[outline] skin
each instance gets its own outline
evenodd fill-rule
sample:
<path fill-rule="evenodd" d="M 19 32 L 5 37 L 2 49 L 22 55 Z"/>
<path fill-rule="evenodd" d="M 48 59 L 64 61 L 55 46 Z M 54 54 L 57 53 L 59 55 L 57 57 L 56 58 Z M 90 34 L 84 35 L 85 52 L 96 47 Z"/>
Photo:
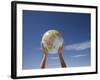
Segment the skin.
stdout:
<path fill-rule="evenodd" d="M 62 53 L 64 45 L 62 45 L 58 50 L 59 60 L 60 58 L 61 67 L 66 67 L 66 65 L 62 55 Z"/>
<path fill-rule="evenodd" d="M 46 64 L 47 57 L 48 53 L 47 49 L 42 45 L 43 56 L 40 66 L 41 69 L 44 69 Z M 66 65 L 62 55 L 62 53 L 64 45 L 63 45 L 58 49 L 58 53 L 60 61 L 61 67 L 66 67 Z"/>
<path fill-rule="evenodd" d="M 42 45 L 43 56 L 40 66 L 40 68 L 43 68 L 41 69 L 45 68 L 46 61 L 47 57 L 47 50 L 43 45 L 42 43 Z"/>

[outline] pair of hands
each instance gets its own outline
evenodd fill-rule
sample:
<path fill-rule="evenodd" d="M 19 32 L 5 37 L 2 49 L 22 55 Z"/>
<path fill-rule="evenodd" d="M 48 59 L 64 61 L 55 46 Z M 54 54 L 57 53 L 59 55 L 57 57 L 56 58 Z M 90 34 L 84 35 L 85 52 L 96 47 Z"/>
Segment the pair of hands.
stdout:
<path fill-rule="evenodd" d="M 45 68 L 46 61 L 48 53 L 47 49 L 42 45 L 43 57 L 40 67 L 41 68 Z M 59 46 L 58 53 L 61 65 L 61 67 L 66 67 L 66 65 L 63 58 L 62 53 L 64 45 L 63 44 L 60 48 Z"/>

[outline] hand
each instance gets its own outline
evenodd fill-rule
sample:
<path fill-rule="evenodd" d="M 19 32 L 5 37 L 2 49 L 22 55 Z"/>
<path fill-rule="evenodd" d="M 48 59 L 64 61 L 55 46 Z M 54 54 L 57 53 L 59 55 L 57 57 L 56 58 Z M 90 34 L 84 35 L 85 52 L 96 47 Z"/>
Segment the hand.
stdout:
<path fill-rule="evenodd" d="M 43 55 L 47 57 L 47 50 L 42 44 L 42 47 Z"/>
<path fill-rule="evenodd" d="M 40 66 L 40 68 L 43 68 L 41 69 L 45 68 L 46 61 L 47 57 L 47 49 L 42 45 L 43 56 Z"/>
<path fill-rule="evenodd" d="M 59 55 L 62 55 L 62 51 L 63 51 L 64 44 L 63 43 L 61 47 L 59 47 L 58 52 Z"/>

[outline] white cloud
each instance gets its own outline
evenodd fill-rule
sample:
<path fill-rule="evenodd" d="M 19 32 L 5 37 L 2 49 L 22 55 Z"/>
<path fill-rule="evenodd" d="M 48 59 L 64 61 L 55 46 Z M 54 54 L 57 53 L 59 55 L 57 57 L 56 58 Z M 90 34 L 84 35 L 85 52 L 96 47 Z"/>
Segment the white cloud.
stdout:
<path fill-rule="evenodd" d="M 65 46 L 65 50 L 72 50 L 77 51 L 84 50 L 90 48 L 90 41 L 85 41 L 87 42 L 78 43 Z"/>
<path fill-rule="evenodd" d="M 70 56 L 75 58 L 84 57 L 88 55 L 84 55 L 80 54 L 82 55 L 78 55 Z"/>
<path fill-rule="evenodd" d="M 57 60 L 59 58 L 57 57 L 51 57 L 52 60 Z"/>

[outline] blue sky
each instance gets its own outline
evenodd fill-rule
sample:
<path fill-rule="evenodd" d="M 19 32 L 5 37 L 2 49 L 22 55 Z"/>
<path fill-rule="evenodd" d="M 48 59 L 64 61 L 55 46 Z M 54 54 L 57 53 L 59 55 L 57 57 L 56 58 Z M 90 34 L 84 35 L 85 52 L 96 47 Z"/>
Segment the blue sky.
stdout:
<path fill-rule="evenodd" d="M 23 10 L 23 59 L 23 69 L 36 69 L 40 68 L 40 65 L 42 58 L 41 42 L 42 37 L 45 32 L 52 29 L 58 30 L 62 35 L 64 39 L 64 45 L 63 56 L 66 63 L 67 66 L 68 64 L 68 67 L 74 67 L 89 66 L 91 65 L 90 56 L 91 55 L 90 52 L 90 21 L 91 19 L 90 14 L 84 13 L 77 13 L 59 12 L 55 12 L 39 11 Z M 46 68 L 56 68 L 60 67 L 60 63 L 59 61 L 58 54 L 48 54 L 48 56 L 46 64 Z"/>

